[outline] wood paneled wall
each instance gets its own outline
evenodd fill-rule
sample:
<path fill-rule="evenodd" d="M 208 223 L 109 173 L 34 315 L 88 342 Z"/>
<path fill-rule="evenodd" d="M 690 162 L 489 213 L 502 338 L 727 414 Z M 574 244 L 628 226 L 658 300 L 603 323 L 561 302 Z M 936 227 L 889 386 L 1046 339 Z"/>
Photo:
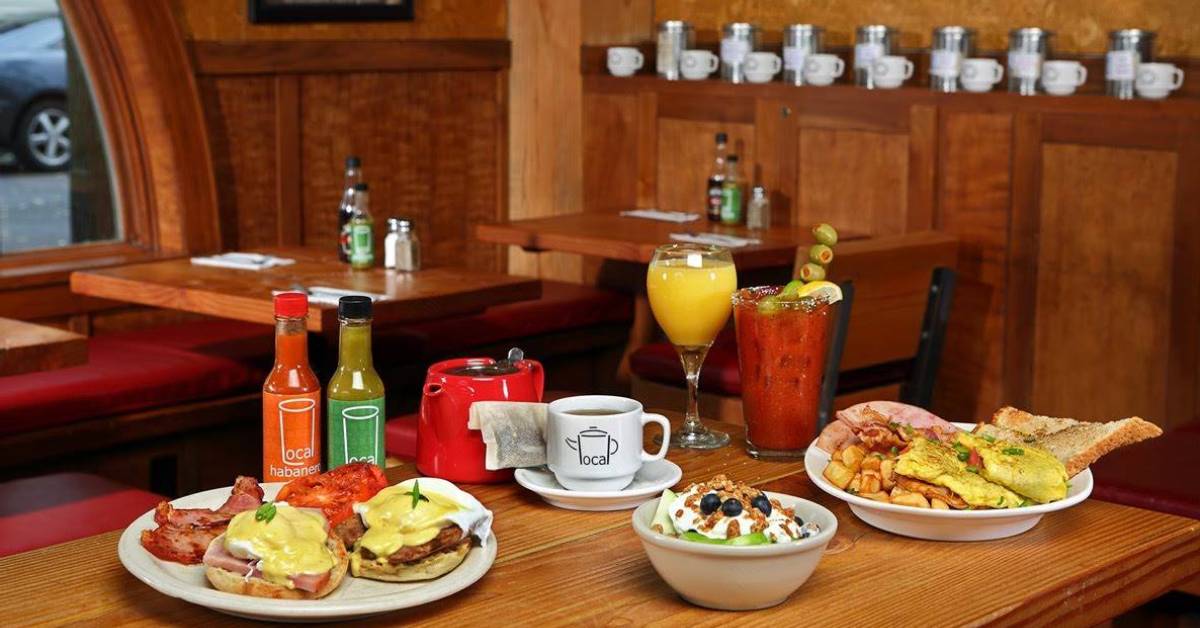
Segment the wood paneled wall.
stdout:
<path fill-rule="evenodd" d="M 411 23 L 278 25 L 258 26 L 246 23 L 244 2 L 225 1 L 225 11 L 216 11 L 212 3 L 180 0 L 175 7 L 186 29 L 207 118 L 219 199 L 222 244 L 229 249 L 281 244 L 305 244 L 333 247 L 336 241 L 336 212 L 343 184 L 344 157 L 353 153 L 362 157 L 364 178 L 371 186 L 371 208 L 376 220 L 377 242 L 381 242 L 389 215 L 413 218 L 428 264 L 459 264 L 492 271 L 505 265 L 498 247 L 478 243 L 472 236 L 473 224 L 504 218 L 507 199 L 507 71 L 510 47 L 504 39 L 505 3 L 498 0 L 452 0 L 418 3 L 418 19 Z"/>
<path fill-rule="evenodd" d="M 912 48 L 929 46 L 933 27 L 945 24 L 961 24 L 978 29 L 980 49 L 1002 50 L 1007 48 L 1007 32 L 1014 27 L 1036 26 L 1056 32 L 1054 50 L 1074 53 L 1102 53 L 1106 50 L 1108 30 L 1124 28 L 1142 28 L 1158 31 L 1158 54 L 1174 56 L 1200 56 L 1200 3 L 1184 0 L 1000 0 L 985 3 L 974 0 L 908 0 L 903 2 L 839 0 L 739 0 L 720 2 L 709 0 L 655 0 L 653 20 L 682 19 L 690 21 L 701 35 L 714 41 L 723 23 L 748 20 L 761 26 L 767 41 L 779 42 L 784 25 L 795 23 L 812 23 L 826 27 L 826 42 L 833 46 L 853 43 L 854 29 L 861 24 L 888 24 L 901 30 L 901 46 Z"/>

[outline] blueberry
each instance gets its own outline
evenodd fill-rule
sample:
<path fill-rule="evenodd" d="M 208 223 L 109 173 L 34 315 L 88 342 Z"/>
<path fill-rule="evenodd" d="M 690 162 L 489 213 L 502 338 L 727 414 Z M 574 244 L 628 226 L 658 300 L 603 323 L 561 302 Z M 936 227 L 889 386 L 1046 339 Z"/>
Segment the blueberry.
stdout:
<path fill-rule="evenodd" d="M 756 508 L 761 511 L 763 515 L 769 516 L 772 511 L 771 503 L 766 495 L 761 494 L 752 499 L 751 503 L 752 507 Z"/>
<path fill-rule="evenodd" d="M 798 516 L 795 516 L 794 519 L 797 524 L 801 526 L 804 526 L 804 522 L 802 518 Z"/>
<path fill-rule="evenodd" d="M 700 509 L 702 514 L 709 515 L 715 512 L 721 505 L 721 501 L 717 494 L 713 493 L 709 493 L 702 498 L 700 502 Z"/>
<path fill-rule="evenodd" d="M 722 511 L 726 516 L 735 517 L 741 513 L 743 509 L 742 504 L 737 499 L 729 498 L 722 503 L 721 507 Z"/>

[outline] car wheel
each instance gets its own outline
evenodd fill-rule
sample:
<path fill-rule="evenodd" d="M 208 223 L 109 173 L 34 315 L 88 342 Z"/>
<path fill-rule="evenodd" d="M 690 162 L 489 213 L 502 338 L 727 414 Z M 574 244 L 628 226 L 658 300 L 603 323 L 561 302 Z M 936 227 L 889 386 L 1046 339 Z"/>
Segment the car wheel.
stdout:
<path fill-rule="evenodd" d="M 70 123 L 64 102 L 60 100 L 41 100 L 31 105 L 21 119 L 16 132 L 17 157 L 28 168 L 40 171 L 58 171 L 66 169 L 71 158 Z"/>

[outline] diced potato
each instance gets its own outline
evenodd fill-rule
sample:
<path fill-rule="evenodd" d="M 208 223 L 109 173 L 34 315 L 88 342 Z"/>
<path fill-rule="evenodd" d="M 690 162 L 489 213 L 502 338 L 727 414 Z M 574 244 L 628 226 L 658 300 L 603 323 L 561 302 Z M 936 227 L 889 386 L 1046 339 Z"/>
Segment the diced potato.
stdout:
<path fill-rule="evenodd" d="M 892 498 L 892 503 L 922 508 L 930 508 L 930 503 L 923 495 L 916 493 L 910 493 Z"/>
<path fill-rule="evenodd" d="M 899 486 L 895 484 L 890 490 L 890 495 L 893 499 L 897 497 L 909 493 Z"/>
<path fill-rule="evenodd" d="M 861 472 L 862 478 L 860 485 L 860 493 L 871 493 L 878 492 L 882 489 L 881 478 L 878 472 L 869 470 L 865 470 Z"/>
<path fill-rule="evenodd" d="M 938 498 L 934 498 L 930 500 L 931 507 L 934 509 L 948 510 L 950 508 L 948 503 Z"/>
<path fill-rule="evenodd" d="M 857 493 L 861 492 L 862 475 L 857 473 L 846 488 L 847 492 Z"/>
<path fill-rule="evenodd" d="M 865 450 L 857 445 L 852 445 L 842 450 L 841 455 L 842 461 L 845 466 L 856 472 L 859 470 L 862 461 L 866 455 Z"/>
<path fill-rule="evenodd" d="M 867 470 L 876 471 L 880 470 L 883 459 L 877 455 L 872 454 L 866 456 L 862 461 L 860 469 L 865 471 Z"/>
<path fill-rule="evenodd" d="M 896 463 L 896 459 L 888 459 L 881 462 L 880 472 L 882 484 L 882 488 L 885 490 L 891 490 L 895 483 L 894 472 Z"/>
<path fill-rule="evenodd" d="M 855 476 L 855 472 L 848 468 L 838 460 L 831 460 L 823 472 L 824 477 L 832 484 L 841 489 L 845 490 Z"/>
<path fill-rule="evenodd" d="M 872 500 L 886 503 L 890 502 L 889 495 L 885 492 L 879 491 L 881 492 L 871 492 L 861 493 L 860 496 Z"/>

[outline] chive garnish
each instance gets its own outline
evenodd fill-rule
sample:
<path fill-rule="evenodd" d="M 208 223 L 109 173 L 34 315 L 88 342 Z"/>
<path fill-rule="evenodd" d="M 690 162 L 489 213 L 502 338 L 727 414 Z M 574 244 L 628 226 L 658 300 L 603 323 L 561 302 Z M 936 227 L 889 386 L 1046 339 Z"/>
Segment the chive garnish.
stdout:
<path fill-rule="evenodd" d="M 266 502 L 259 507 L 255 512 L 255 521 L 264 521 L 269 524 L 273 519 L 277 512 L 277 506 L 272 502 Z"/>
<path fill-rule="evenodd" d="M 1023 455 L 1024 452 L 1023 449 L 1016 447 L 1009 447 L 1002 450 L 1003 453 L 1007 455 L 1013 455 L 1018 456 Z"/>

